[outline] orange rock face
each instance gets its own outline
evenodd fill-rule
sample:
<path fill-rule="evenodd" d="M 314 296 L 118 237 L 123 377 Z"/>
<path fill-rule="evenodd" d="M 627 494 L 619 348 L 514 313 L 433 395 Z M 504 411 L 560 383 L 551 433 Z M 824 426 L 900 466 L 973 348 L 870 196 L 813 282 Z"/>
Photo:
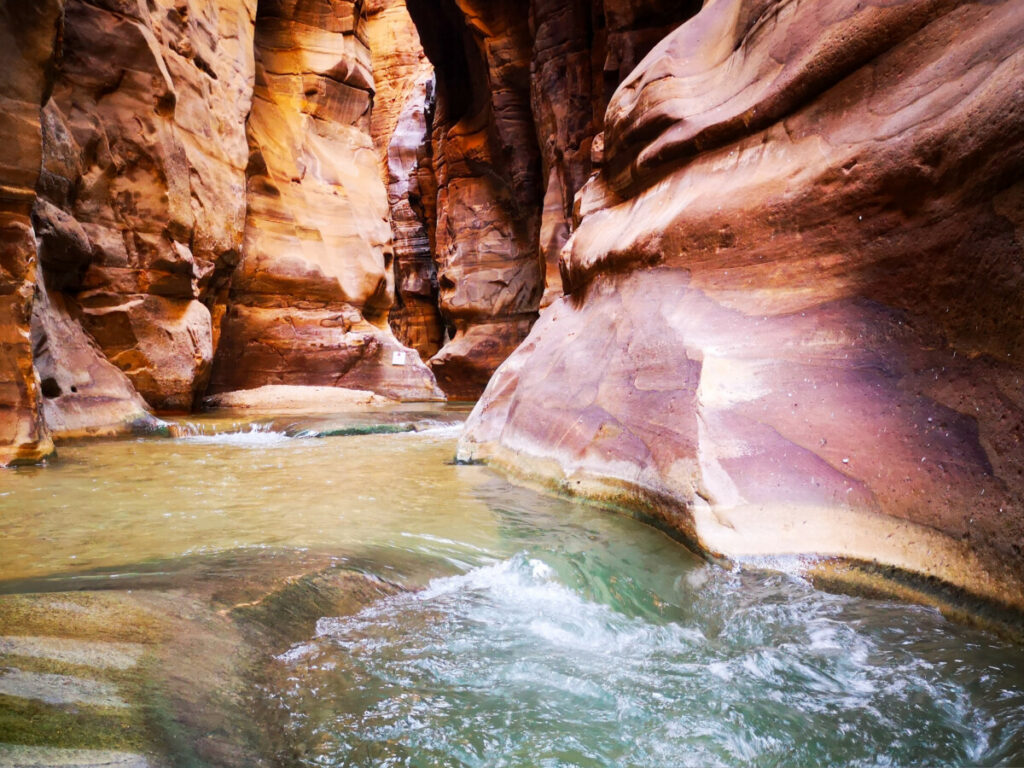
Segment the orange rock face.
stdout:
<path fill-rule="evenodd" d="M 460 456 L 488 459 L 593 496 L 642 508 L 710 551 L 736 557 L 770 554 L 815 554 L 896 567 L 964 589 L 991 602 L 1024 609 L 1024 215 L 1024 14 L 1019 3 L 885 2 L 830 1 L 780 6 L 766 0 L 724 0 L 711 4 L 660 43 L 616 92 L 607 112 L 603 170 L 576 200 L 580 224 L 562 253 L 561 270 L 569 294 L 544 313 L 528 339 L 501 368 L 470 418 Z"/>
<path fill-rule="evenodd" d="M 272 385 L 338 386 L 374 390 L 389 396 L 410 399 L 442 397 L 415 351 L 399 345 L 386 321 L 393 299 L 392 238 L 386 194 L 369 128 L 374 83 L 361 3 L 343 0 L 261 2 L 256 22 L 256 83 L 248 126 L 247 213 L 243 257 L 233 277 L 211 389 L 213 393 Z"/>
<path fill-rule="evenodd" d="M 250 105 L 253 71 L 252 36 L 255 0 L 133 3 L 68 1 L 64 12 L 62 44 L 51 96 L 43 111 L 44 172 L 39 195 L 67 217 L 44 211 L 49 227 L 48 285 L 67 294 L 67 305 L 104 352 L 153 407 L 168 410 L 189 410 L 205 389 L 214 352 L 214 331 L 211 313 L 240 253 L 244 221 L 245 118 Z"/>
<path fill-rule="evenodd" d="M 208 392 L 280 384 L 357 387 L 405 398 L 441 398 L 432 375 L 413 351 L 397 343 L 386 322 L 393 300 L 392 237 L 383 165 L 370 137 L 372 81 L 366 22 L 371 10 L 383 20 L 381 45 L 402 46 L 388 54 L 401 78 L 426 65 L 407 16 L 403 28 L 393 19 L 398 2 L 374 10 L 347 0 L 317 2 L 69 0 L 33 3 L 11 0 L 0 14 L 4 145 L 0 150 L 0 226 L 3 248 L 0 332 L 4 337 L 0 400 L 0 464 L 36 460 L 52 451 L 48 430 L 59 436 L 112 433 L 155 424 L 147 409 L 189 411 Z M 378 122 L 394 135 L 405 105 L 382 108 Z M 394 82 L 403 97 L 425 84 Z"/>
<path fill-rule="evenodd" d="M 394 244 L 395 302 L 388 320 L 398 339 L 416 350 L 425 361 L 438 352 L 444 342 L 445 328 L 439 309 L 437 270 L 434 260 L 437 187 L 434 175 L 431 131 L 435 99 L 434 71 L 422 48 L 418 34 L 403 0 L 380 0 L 368 6 L 367 24 L 376 88 L 371 128 L 387 190 Z"/>
<path fill-rule="evenodd" d="M 45 69 L 52 56 L 61 4 L 54 2 L 7 2 L 0 6 L 0 71 L 4 72 L 0 86 L 0 212 L 0 466 L 16 462 L 35 462 L 52 452 L 52 442 L 39 413 L 39 381 L 33 369 L 30 329 L 36 267 L 36 246 L 31 216 L 42 155 L 39 106 L 46 90 Z"/>

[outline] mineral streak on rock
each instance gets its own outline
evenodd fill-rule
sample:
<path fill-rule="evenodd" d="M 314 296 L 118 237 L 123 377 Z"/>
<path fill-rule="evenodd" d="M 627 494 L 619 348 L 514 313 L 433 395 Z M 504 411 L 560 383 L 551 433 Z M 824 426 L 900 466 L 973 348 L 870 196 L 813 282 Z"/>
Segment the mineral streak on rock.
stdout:
<path fill-rule="evenodd" d="M 247 212 L 244 255 L 235 273 L 211 387 L 213 393 L 273 384 L 351 387 L 407 399 L 440 398 L 432 376 L 414 351 L 400 346 L 388 327 L 387 316 L 394 299 L 391 238 L 386 195 L 370 133 L 370 111 L 374 89 L 363 4 L 352 0 L 297 2 L 266 0 L 260 3 L 256 26 L 256 84 L 248 125 Z M 405 359 L 404 365 L 391 365 L 396 353 Z"/>
<path fill-rule="evenodd" d="M 605 124 L 604 168 L 577 198 L 578 228 L 562 253 L 561 270 L 569 295 L 555 302 L 514 355 L 498 371 L 469 421 L 459 450 L 463 459 L 488 459 L 571 490 L 644 509 L 714 553 L 730 556 L 807 553 L 873 562 L 937 579 L 999 604 L 1024 610 L 1024 259 L 1024 14 L 1019 3 L 898 2 L 718 0 L 662 41 L 613 95 Z"/>

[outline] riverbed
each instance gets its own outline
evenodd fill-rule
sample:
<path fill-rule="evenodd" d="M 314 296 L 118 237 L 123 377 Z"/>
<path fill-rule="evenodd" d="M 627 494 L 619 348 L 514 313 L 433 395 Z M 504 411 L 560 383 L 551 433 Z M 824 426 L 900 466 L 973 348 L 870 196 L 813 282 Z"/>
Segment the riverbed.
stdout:
<path fill-rule="evenodd" d="M 657 530 L 606 510 L 520 488 L 485 467 L 455 464 L 453 457 L 465 410 L 437 406 L 319 417 L 207 417 L 182 421 L 170 436 L 62 445 L 53 465 L 0 473 L 0 765 L 60 765 L 503 766 L 1024 765 L 1024 647 L 948 620 L 930 608 L 822 592 L 801 577 L 799 565 L 740 569 L 708 563 Z"/>

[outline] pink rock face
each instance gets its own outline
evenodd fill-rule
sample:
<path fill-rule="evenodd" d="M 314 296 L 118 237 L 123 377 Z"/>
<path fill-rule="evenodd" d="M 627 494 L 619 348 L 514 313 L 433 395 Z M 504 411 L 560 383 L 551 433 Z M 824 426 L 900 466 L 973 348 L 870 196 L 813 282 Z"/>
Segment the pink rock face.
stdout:
<path fill-rule="evenodd" d="M 710 4 L 656 47 L 611 99 L 605 129 L 604 169 L 577 200 L 580 225 L 561 255 L 568 295 L 546 311 L 523 346 L 500 368 L 470 419 L 459 455 L 487 459 L 589 496 L 641 509 L 713 552 L 733 557 L 810 553 L 894 567 L 959 587 L 990 602 L 1024 609 L 1024 274 L 1024 111 L 1024 16 L 1019 3 L 823 2 L 779 6 L 766 1 L 724 0 Z"/>
<path fill-rule="evenodd" d="M 562 294 L 557 256 L 570 235 L 574 196 L 592 173 L 593 141 L 603 128 L 604 110 L 613 90 L 647 51 L 678 23 L 695 13 L 700 4 L 623 0 L 603 2 L 532 0 L 528 3 L 410 0 L 409 7 L 437 72 L 438 106 L 434 117 L 432 151 L 438 187 L 435 247 L 441 311 L 453 338 L 429 361 L 441 385 L 452 397 L 475 398 L 499 363 L 520 343 L 541 308 Z"/>
<path fill-rule="evenodd" d="M 442 396 L 415 352 L 399 345 L 386 323 L 393 300 L 392 241 L 386 194 L 370 132 L 370 111 L 374 86 L 361 3 L 344 0 L 297 2 L 261 2 L 256 25 L 257 74 L 252 109 L 248 122 L 249 156 L 244 256 L 234 275 L 211 387 L 213 393 L 271 385 L 345 386 L 407 399 L 435 399 Z M 404 365 L 381 364 L 396 353 L 406 354 Z"/>
<path fill-rule="evenodd" d="M 659 2 L 648 0 L 613 0 L 567 3 L 557 0 L 532 0 L 530 10 L 533 35 L 531 101 L 542 158 L 545 189 L 540 232 L 540 249 L 546 265 L 544 307 L 563 294 L 557 259 L 572 230 L 574 198 L 594 170 L 594 139 L 603 131 L 605 111 L 612 93 L 642 59 L 667 33 L 700 10 L 700 2 Z"/>

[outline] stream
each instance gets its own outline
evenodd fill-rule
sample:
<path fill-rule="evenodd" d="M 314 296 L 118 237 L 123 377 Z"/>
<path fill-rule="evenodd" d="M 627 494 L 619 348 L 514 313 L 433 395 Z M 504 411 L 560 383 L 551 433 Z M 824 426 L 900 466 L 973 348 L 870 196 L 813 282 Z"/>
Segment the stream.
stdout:
<path fill-rule="evenodd" d="M 930 608 L 822 592 L 800 577 L 798 569 L 733 569 L 707 563 L 670 538 L 635 520 L 516 486 L 487 468 L 452 462 L 465 409 L 418 406 L 371 414 L 326 417 L 198 418 L 181 423 L 177 435 L 62 445 L 52 466 L 0 472 L 0 765 L 107 765 L 436 766 L 887 766 L 1024 764 L 1024 647 L 949 620 Z"/>

